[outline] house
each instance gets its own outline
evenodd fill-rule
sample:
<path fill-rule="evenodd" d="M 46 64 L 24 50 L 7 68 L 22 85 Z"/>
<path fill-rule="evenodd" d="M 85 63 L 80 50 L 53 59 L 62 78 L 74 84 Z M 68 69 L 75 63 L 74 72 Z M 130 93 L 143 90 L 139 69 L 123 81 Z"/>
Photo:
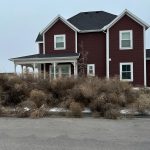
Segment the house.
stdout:
<path fill-rule="evenodd" d="M 80 72 L 85 73 L 89 76 L 97 76 L 103 78 L 108 78 L 118 75 L 121 80 L 130 82 L 137 86 L 145 86 L 150 85 L 150 69 L 150 50 L 148 50 L 146 55 L 145 38 L 145 33 L 149 26 L 149 25 L 126 9 L 120 15 L 116 15 L 108 13 L 103 11 L 87 12 L 82 12 L 66 20 L 66 19 L 59 15 L 50 22 L 39 34 L 36 40 L 39 47 L 39 51 L 38 54 L 15 58 L 9 59 L 15 63 L 15 71 L 16 69 L 16 65 L 21 65 L 23 71 L 23 66 L 29 67 L 33 67 L 33 72 L 37 67 L 39 72 L 43 72 L 45 79 L 48 72 L 50 79 L 55 79 L 58 77 L 72 76 L 70 75 L 78 76 Z M 82 69 L 85 67 L 86 65 L 86 69 Z"/>

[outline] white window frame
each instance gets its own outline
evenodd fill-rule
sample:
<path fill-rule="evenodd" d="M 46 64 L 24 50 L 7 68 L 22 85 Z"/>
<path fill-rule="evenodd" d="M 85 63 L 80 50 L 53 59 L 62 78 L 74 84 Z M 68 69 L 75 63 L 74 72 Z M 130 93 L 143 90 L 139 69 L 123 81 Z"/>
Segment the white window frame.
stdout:
<path fill-rule="evenodd" d="M 54 35 L 54 50 L 65 50 L 66 48 L 66 35 L 64 34 L 60 34 L 62 35 Z M 56 45 L 56 38 L 58 38 L 59 37 L 63 37 L 64 39 L 64 47 L 61 47 L 57 48 Z"/>
<path fill-rule="evenodd" d="M 95 76 L 95 64 L 87 64 L 87 75 L 90 76 Z M 90 69 L 91 65 L 93 69 L 93 74 L 90 74 Z"/>
<path fill-rule="evenodd" d="M 122 81 L 126 81 L 133 82 L 133 62 L 122 62 L 124 63 L 120 63 L 120 80 Z M 124 65 L 130 65 L 131 71 L 131 79 L 122 79 L 122 66 Z"/>
<path fill-rule="evenodd" d="M 119 31 L 119 44 L 120 50 L 129 50 L 133 49 L 133 31 L 131 30 L 122 30 L 124 31 Z M 128 33 L 126 32 L 130 33 L 130 40 L 131 44 L 130 47 L 122 47 L 122 34 L 124 33 Z"/>

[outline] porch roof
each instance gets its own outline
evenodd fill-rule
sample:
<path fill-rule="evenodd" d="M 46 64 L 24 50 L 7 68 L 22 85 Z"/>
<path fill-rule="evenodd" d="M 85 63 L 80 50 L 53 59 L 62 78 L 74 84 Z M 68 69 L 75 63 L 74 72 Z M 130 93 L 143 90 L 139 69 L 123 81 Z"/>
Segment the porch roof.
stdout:
<path fill-rule="evenodd" d="M 9 59 L 9 60 L 14 62 L 14 63 L 19 65 L 24 64 L 33 64 L 37 63 L 35 64 L 44 63 L 52 63 L 57 62 L 61 63 L 66 62 L 73 62 L 77 61 L 78 57 L 79 59 L 80 54 L 78 53 L 65 53 L 61 54 L 37 54 L 25 56 L 13 58 Z"/>

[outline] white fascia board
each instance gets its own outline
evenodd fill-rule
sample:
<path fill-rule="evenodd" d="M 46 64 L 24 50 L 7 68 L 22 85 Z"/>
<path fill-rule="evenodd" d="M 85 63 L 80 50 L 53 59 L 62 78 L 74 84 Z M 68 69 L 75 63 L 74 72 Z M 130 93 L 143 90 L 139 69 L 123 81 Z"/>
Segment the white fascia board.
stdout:
<path fill-rule="evenodd" d="M 73 25 L 60 15 L 58 15 L 44 28 L 40 33 L 42 34 L 48 31 L 59 19 L 64 22 L 67 26 L 69 26 L 72 30 L 77 31 L 79 32 L 80 30 Z"/>
<path fill-rule="evenodd" d="M 59 63 L 73 63 L 78 59 L 70 59 L 72 58 L 68 59 L 63 59 L 62 57 L 62 59 L 48 60 L 28 60 L 24 61 L 22 60 L 13 62 L 17 65 L 30 64 L 39 64 L 52 63 L 56 62 Z"/>
<path fill-rule="evenodd" d="M 37 41 L 39 42 L 35 42 L 38 44 L 45 43 L 42 41 Z"/>
<path fill-rule="evenodd" d="M 141 19 L 129 11 L 130 10 L 125 9 L 119 16 L 118 14 L 118 18 L 117 16 L 113 21 L 108 24 L 109 25 L 104 26 L 102 30 L 106 30 L 106 29 L 110 28 L 116 23 L 124 16 L 127 15 L 132 19 L 138 23 L 142 26 L 144 26 L 147 30 L 150 26 L 150 25 L 149 25 Z"/>
<path fill-rule="evenodd" d="M 100 32 L 104 30 L 98 29 L 96 30 L 80 30 L 79 33 L 85 33 L 96 32 Z"/>

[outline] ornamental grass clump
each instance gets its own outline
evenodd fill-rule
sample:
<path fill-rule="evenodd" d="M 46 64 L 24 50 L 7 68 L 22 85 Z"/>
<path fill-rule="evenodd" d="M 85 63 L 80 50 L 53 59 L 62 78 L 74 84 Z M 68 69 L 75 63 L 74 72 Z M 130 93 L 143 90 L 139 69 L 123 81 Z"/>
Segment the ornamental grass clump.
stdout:
<path fill-rule="evenodd" d="M 138 112 L 143 113 L 141 114 L 145 114 L 148 110 L 150 113 L 150 94 L 144 94 L 140 95 L 140 96 L 137 100 L 135 104 L 135 106 Z"/>
<path fill-rule="evenodd" d="M 69 111 L 70 109 L 69 116 L 76 117 L 82 117 L 82 108 L 80 104 L 81 103 L 74 102 L 73 101 L 70 105 Z"/>
<path fill-rule="evenodd" d="M 30 95 L 29 100 L 34 102 L 39 109 L 43 104 L 46 104 L 47 98 L 47 96 L 43 91 L 34 89 L 34 90 L 31 91 Z"/>

